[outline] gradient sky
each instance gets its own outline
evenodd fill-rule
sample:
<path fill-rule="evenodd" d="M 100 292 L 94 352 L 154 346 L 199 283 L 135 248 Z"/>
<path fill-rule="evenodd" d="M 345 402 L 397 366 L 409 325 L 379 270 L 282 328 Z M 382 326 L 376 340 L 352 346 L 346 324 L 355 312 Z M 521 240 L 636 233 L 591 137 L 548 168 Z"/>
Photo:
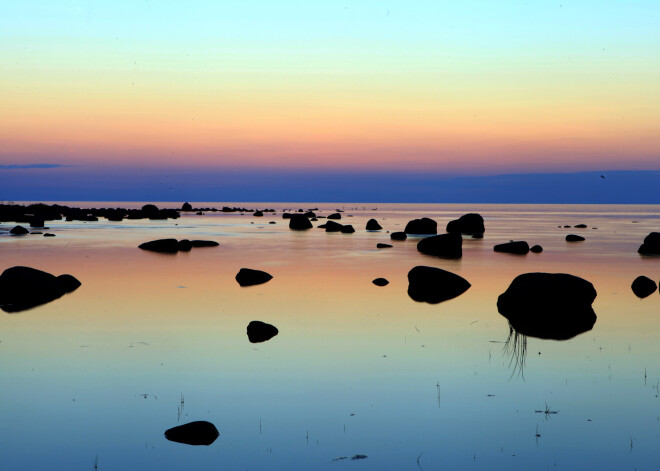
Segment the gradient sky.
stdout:
<path fill-rule="evenodd" d="M 55 164 L 82 167 L 97 175 L 113 169 L 193 168 L 222 170 L 269 169 L 411 172 L 475 175 L 627 169 L 660 170 L 660 4 L 656 1 L 492 1 L 322 2 L 264 1 L 242 2 L 71 1 L 61 2 L 27 0 L 5 4 L 0 19 L 0 165 Z"/>

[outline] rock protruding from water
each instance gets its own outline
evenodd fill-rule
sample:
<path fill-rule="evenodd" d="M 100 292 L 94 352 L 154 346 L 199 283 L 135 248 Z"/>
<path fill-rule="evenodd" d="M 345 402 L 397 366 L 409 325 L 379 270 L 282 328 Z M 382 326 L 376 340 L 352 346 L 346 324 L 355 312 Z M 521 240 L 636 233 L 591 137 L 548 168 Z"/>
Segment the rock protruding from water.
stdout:
<path fill-rule="evenodd" d="M 187 252 L 189 252 L 192 248 L 192 244 L 190 240 L 186 239 L 183 239 L 178 241 L 178 251 Z"/>
<path fill-rule="evenodd" d="M 528 253 L 530 249 L 528 243 L 525 241 L 511 241 L 506 243 L 500 244 L 494 246 L 494 251 L 497 252 L 515 254 L 520 255 L 524 255 Z"/>
<path fill-rule="evenodd" d="M 354 227 L 351 225 L 343 225 L 341 228 L 341 233 L 354 233 L 355 231 Z M 329 222 L 331 222 L 330 220 Z"/>
<path fill-rule="evenodd" d="M 168 239 L 161 239 L 147 242 L 143 243 L 138 246 L 140 249 L 145 250 L 152 251 L 160 253 L 177 253 L 179 250 L 179 245 L 177 239 L 170 238 Z"/>
<path fill-rule="evenodd" d="M 437 234 L 437 222 L 429 218 L 423 218 L 419 219 L 415 219 L 408 222 L 405 228 L 404 232 L 407 234 L 418 234 L 422 235 L 429 234 Z"/>
<path fill-rule="evenodd" d="M 306 230 L 312 228 L 312 224 L 306 216 L 302 214 L 291 214 L 289 218 L 289 228 L 293 230 Z"/>
<path fill-rule="evenodd" d="M 401 241 L 405 241 L 407 238 L 407 234 L 404 232 L 394 232 L 390 234 L 390 238 L 393 240 Z"/>
<path fill-rule="evenodd" d="M 343 227 L 343 225 L 339 223 L 330 220 L 325 223 L 325 224 L 318 226 L 324 228 L 326 232 L 341 232 Z"/>
<path fill-rule="evenodd" d="M 341 220 L 341 214 L 337 212 L 338 213 L 333 213 L 327 216 L 327 219 Z"/>
<path fill-rule="evenodd" d="M 186 202 L 182 205 L 181 210 L 184 211 L 192 211 L 193 209 L 191 205 L 187 202 Z"/>
<path fill-rule="evenodd" d="M 643 244 L 638 248 L 638 253 L 642 255 L 660 255 L 660 232 L 653 232 L 648 234 L 645 238 Z"/>
<path fill-rule="evenodd" d="M 381 243 L 377 243 L 377 247 L 378 249 L 387 248 L 391 248 L 394 247 L 390 244 Z"/>
<path fill-rule="evenodd" d="M 377 222 L 377 220 L 372 218 L 367 222 L 366 226 L 366 230 L 369 231 L 377 231 L 382 229 L 381 225 Z"/>
<path fill-rule="evenodd" d="M 566 234 L 565 240 L 568 242 L 578 242 L 583 241 L 586 239 L 584 237 L 574 234 L 568 234 L 567 236 Z"/>
<path fill-rule="evenodd" d="M 251 286 L 266 283 L 274 277 L 268 273 L 264 271 L 251 269 L 247 268 L 241 268 L 235 278 L 241 287 Z"/>
<path fill-rule="evenodd" d="M 10 230 L 10 234 L 16 236 L 25 235 L 29 233 L 29 230 L 24 227 L 20 225 L 17 225 Z"/>
<path fill-rule="evenodd" d="M 264 342 L 269 340 L 275 336 L 279 333 L 278 329 L 274 326 L 270 324 L 259 321 L 251 321 L 247 327 L 247 334 L 248 338 L 251 343 L 259 343 Z"/>
<path fill-rule="evenodd" d="M 377 278 L 373 280 L 372 279 L 372 283 L 377 286 L 381 287 L 385 286 L 390 283 L 389 282 L 387 279 L 383 278 Z"/>
<path fill-rule="evenodd" d="M 536 254 L 543 252 L 543 247 L 539 245 L 535 245 L 531 247 L 530 250 L 533 253 L 538 253 Z"/>
<path fill-rule="evenodd" d="M 75 277 L 68 275 L 55 276 L 49 273 L 29 267 L 17 266 L 6 269 L 0 276 L 0 309 L 10 313 L 23 311 L 55 300 L 66 294 L 75 291 L 81 284 Z"/>
<path fill-rule="evenodd" d="M 631 288 L 635 295 L 640 298 L 645 298 L 655 292 L 657 288 L 657 285 L 655 281 L 645 276 L 638 276 L 632 283 Z"/>
<path fill-rule="evenodd" d="M 471 285 L 469 282 L 460 276 L 445 270 L 433 267 L 423 266 L 415 266 L 408 274 L 408 294 L 413 301 L 435 304 L 452 299 L 460 295 L 469 289 Z"/>
<path fill-rule="evenodd" d="M 215 241 L 203 240 L 192 240 L 190 245 L 194 248 L 203 247 L 212 247 L 219 246 L 219 243 Z"/>
<path fill-rule="evenodd" d="M 481 234 L 485 233 L 485 229 L 483 217 L 477 213 L 469 213 L 460 217 L 459 219 L 450 221 L 446 227 L 446 231 L 449 233 L 470 234 L 469 235 Z"/>
<path fill-rule="evenodd" d="M 449 259 L 458 259 L 462 257 L 462 236 L 458 233 L 448 233 L 425 238 L 419 241 L 417 245 L 417 250 L 422 253 Z"/>
<path fill-rule="evenodd" d="M 205 421 L 195 421 L 169 429 L 165 431 L 165 438 L 171 441 L 191 445 L 210 445 L 218 438 L 219 434 L 218 430 L 212 423 Z"/>
<path fill-rule="evenodd" d="M 597 295 L 596 290 L 590 282 L 574 275 L 559 273 L 526 273 L 515 278 L 505 292 L 499 296 L 497 303 L 498 311 L 508 320 L 511 327 L 521 334 L 546 339 L 565 340 L 592 329 L 596 321 L 596 315 L 591 306 Z"/>

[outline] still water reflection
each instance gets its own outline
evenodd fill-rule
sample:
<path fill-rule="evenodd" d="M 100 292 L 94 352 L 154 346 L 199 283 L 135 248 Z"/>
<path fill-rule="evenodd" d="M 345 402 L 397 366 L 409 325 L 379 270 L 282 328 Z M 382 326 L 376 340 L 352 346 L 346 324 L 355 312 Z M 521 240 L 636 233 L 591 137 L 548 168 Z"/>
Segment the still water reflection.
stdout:
<path fill-rule="evenodd" d="M 22 313 L 0 315 L 0 373 L 2 377 L 0 469 L 116 469 L 170 470 L 191 469 L 467 469 L 658 469 L 660 432 L 660 295 L 638 300 L 629 286 L 639 274 L 660 280 L 660 258 L 641 257 L 636 251 L 646 235 L 660 227 L 660 206 L 554 206 L 380 205 L 376 211 L 359 205 L 296 205 L 324 216 L 343 208 L 341 222 L 357 229 L 353 234 L 289 230 L 279 211 L 292 205 L 245 204 L 246 207 L 278 209 L 278 215 L 188 214 L 175 221 L 48 222 L 54 238 L 0 236 L 1 270 L 21 264 L 54 274 L 70 273 L 83 283 L 76 291 Z M 590 281 L 599 293 L 591 308 L 566 317 L 577 321 L 551 332 L 536 330 L 498 312 L 497 299 L 518 275 L 531 272 L 569 273 Z M 464 238 L 461 259 L 444 259 L 417 252 L 418 236 L 396 242 L 387 232 L 402 231 L 409 219 L 432 217 L 442 230 L 448 221 L 470 211 L 483 214 L 486 228 L 483 239 Z M 440 268 L 467 279 L 470 289 L 438 304 L 418 303 L 408 297 L 408 274 L 416 265 Z M 208 446 L 188 446 L 165 439 L 164 431 L 199 420 L 215 425 L 220 436 Z M 167 255 L 140 250 L 138 244 L 160 238 L 215 240 L 221 245 Z M 514 239 L 544 246 L 543 253 L 520 256 L 493 252 L 493 246 Z M 266 271 L 274 277 L 266 283 L 242 288 L 234 279 L 241 268 Z M 254 320 L 276 327 L 278 334 L 261 343 L 251 343 L 245 329 Z M 576 232 L 587 239 L 578 245 L 566 243 L 565 235 Z M 365 231 L 366 222 L 374 217 L 384 230 Z M 388 279 L 387 287 L 372 285 L 374 278 Z M 393 248 L 377 249 L 376 243 L 389 243 Z M 586 223 L 587 229 L 562 228 Z"/>

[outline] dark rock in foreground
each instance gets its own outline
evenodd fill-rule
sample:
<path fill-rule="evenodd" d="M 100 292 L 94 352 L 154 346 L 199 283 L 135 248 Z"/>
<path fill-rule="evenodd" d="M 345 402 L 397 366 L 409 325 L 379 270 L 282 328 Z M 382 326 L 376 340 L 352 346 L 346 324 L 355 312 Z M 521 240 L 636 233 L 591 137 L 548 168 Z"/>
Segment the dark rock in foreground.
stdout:
<path fill-rule="evenodd" d="M 415 219 L 408 222 L 405 228 L 404 232 L 407 234 L 437 234 L 437 222 L 429 218 L 422 218 L 420 219 Z"/>
<path fill-rule="evenodd" d="M 449 233 L 472 234 L 483 234 L 485 230 L 483 217 L 477 213 L 469 213 L 460 217 L 459 219 L 450 221 L 446 227 L 446 231 Z"/>
<path fill-rule="evenodd" d="M 381 243 L 377 243 L 377 248 L 381 249 L 382 248 L 392 248 L 393 246 L 389 244 Z"/>
<path fill-rule="evenodd" d="M 638 249 L 638 253 L 642 255 L 660 255 L 660 232 L 652 232 L 645 237 L 644 242 Z"/>
<path fill-rule="evenodd" d="M 25 235 L 29 233 L 29 230 L 23 227 L 24 226 L 17 225 L 10 230 L 10 234 L 15 235 Z"/>
<path fill-rule="evenodd" d="M 389 282 L 387 279 L 383 278 L 377 278 L 373 280 L 372 279 L 372 283 L 377 286 L 381 287 L 385 286 L 390 283 Z"/>
<path fill-rule="evenodd" d="M 640 298 L 644 298 L 650 295 L 656 291 L 657 287 L 655 281 L 645 276 L 639 276 L 632 282 L 631 288 L 635 295 Z"/>
<path fill-rule="evenodd" d="M 341 232 L 343 227 L 343 225 L 330 220 L 328 220 L 325 224 L 318 226 L 324 228 L 326 232 Z"/>
<path fill-rule="evenodd" d="M 267 282 L 273 278 L 273 276 L 266 272 L 259 270 L 250 269 L 246 268 L 241 268 L 235 278 L 239 285 L 243 287 L 255 285 L 262 284 Z"/>
<path fill-rule="evenodd" d="M 505 292 L 499 296 L 497 303 L 498 311 L 508 320 L 510 325 L 516 332 L 526 335 L 546 339 L 565 340 L 592 329 L 596 321 L 596 315 L 591 306 L 597 295 L 596 291 L 591 283 L 574 275 L 557 273 L 526 273 L 515 278 Z"/>
<path fill-rule="evenodd" d="M 526 255 L 529 251 L 529 244 L 525 241 L 511 241 L 511 242 L 500 244 L 494 246 L 494 251 L 497 252 L 514 254 L 521 255 Z"/>
<path fill-rule="evenodd" d="M 200 247 L 212 247 L 219 246 L 219 243 L 215 241 L 201 240 L 195 240 L 191 241 L 191 246 L 195 248 Z"/>
<path fill-rule="evenodd" d="M 313 227 L 311 223 L 307 217 L 302 214 L 291 214 L 289 218 L 289 228 L 293 230 L 304 230 L 309 229 Z"/>
<path fill-rule="evenodd" d="M 578 235 L 572 234 L 568 234 L 567 236 L 566 234 L 565 240 L 568 242 L 578 242 L 583 241 L 586 239 L 583 237 Z"/>
<path fill-rule="evenodd" d="M 394 232 L 390 234 L 390 238 L 393 240 L 403 241 L 407 239 L 407 234 L 404 232 Z"/>
<path fill-rule="evenodd" d="M 179 249 L 179 245 L 176 239 L 170 238 L 172 239 L 162 239 L 146 242 L 137 246 L 141 249 L 161 253 L 177 253 Z"/>
<path fill-rule="evenodd" d="M 212 423 L 205 421 L 196 421 L 169 429 L 165 433 L 165 437 L 167 440 L 190 445 L 210 445 L 216 440 L 219 435 L 217 428 Z"/>
<path fill-rule="evenodd" d="M 435 304 L 457 297 L 469 289 L 471 285 L 468 281 L 456 274 L 437 268 L 425 266 L 415 266 L 408 274 L 408 294 L 413 301 Z"/>
<path fill-rule="evenodd" d="M 371 219 L 367 222 L 366 226 L 366 230 L 370 231 L 374 231 L 381 230 L 382 228 L 376 219 Z"/>
<path fill-rule="evenodd" d="M 355 231 L 354 227 L 351 225 L 343 225 L 341 228 L 341 233 L 354 233 Z M 329 222 L 331 222 L 330 220 Z"/>
<path fill-rule="evenodd" d="M 28 267 L 16 266 L 5 270 L 0 277 L 0 308 L 6 312 L 20 312 L 52 301 L 78 288 L 81 284 L 76 278 L 70 275 L 61 275 L 57 277 L 49 273 Z"/>
<path fill-rule="evenodd" d="M 542 246 L 538 245 L 535 245 L 531 247 L 530 250 L 532 253 L 541 253 L 543 250 Z"/>
<path fill-rule="evenodd" d="M 247 327 L 247 332 L 248 338 L 251 343 L 259 343 L 264 342 L 269 340 L 278 334 L 278 330 L 275 326 L 259 321 L 251 321 Z"/>
<path fill-rule="evenodd" d="M 572 227 L 577 228 L 581 228 L 579 229 L 587 228 L 587 225 L 585 224 L 578 224 Z"/>
<path fill-rule="evenodd" d="M 453 259 L 458 259 L 462 257 L 462 236 L 458 233 L 449 233 L 429 237 L 421 240 L 417 243 L 417 250 L 422 253 L 439 257 Z"/>

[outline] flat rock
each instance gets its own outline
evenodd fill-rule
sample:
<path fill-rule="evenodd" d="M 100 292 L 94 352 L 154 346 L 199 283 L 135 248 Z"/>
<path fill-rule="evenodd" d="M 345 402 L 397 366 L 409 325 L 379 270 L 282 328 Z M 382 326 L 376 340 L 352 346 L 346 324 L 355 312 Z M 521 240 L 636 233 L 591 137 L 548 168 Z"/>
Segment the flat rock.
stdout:
<path fill-rule="evenodd" d="M 247 327 L 247 334 L 248 338 L 251 343 L 259 343 L 264 342 L 269 340 L 275 336 L 279 333 L 278 329 L 274 326 L 270 324 L 259 321 L 251 321 Z"/>
<path fill-rule="evenodd" d="M 377 278 L 373 280 L 372 279 L 372 283 L 377 286 L 381 287 L 385 286 L 390 283 L 389 282 L 387 279 L 383 278 Z"/>
<path fill-rule="evenodd" d="M 312 224 L 306 216 L 302 214 L 291 214 L 289 218 L 289 228 L 293 230 L 306 230 L 312 228 Z"/>
<path fill-rule="evenodd" d="M 390 244 L 381 243 L 377 243 L 377 247 L 378 249 L 385 248 L 391 248 L 394 247 Z"/>
<path fill-rule="evenodd" d="M 645 238 L 643 244 L 638 248 L 638 253 L 642 255 L 660 255 L 660 232 L 653 232 L 648 234 Z"/>
<path fill-rule="evenodd" d="M 0 276 L 0 308 L 6 312 L 19 312 L 56 300 L 65 294 L 73 291 L 81 285 L 77 279 L 70 275 L 61 275 L 57 277 L 49 273 L 29 267 L 16 266 L 6 269 Z"/>
<path fill-rule="evenodd" d="M 407 234 L 419 234 L 423 235 L 428 234 L 437 234 L 437 222 L 429 218 L 423 218 L 419 219 L 415 219 L 408 222 L 405 228 L 404 232 Z"/>
<path fill-rule="evenodd" d="M 235 278 L 241 287 L 251 286 L 266 283 L 274 277 L 268 273 L 264 271 L 251 269 L 247 268 L 241 268 Z"/>
<path fill-rule="evenodd" d="M 587 228 L 587 225 L 585 224 L 578 224 L 573 226 L 574 228 L 578 228 L 582 229 L 583 228 Z"/>
<path fill-rule="evenodd" d="M 205 421 L 195 421 L 166 430 L 164 435 L 166 439 L 174 442 L 192 445 L 210 445 L 218 438 L 219 433 L 217 429 L 212 423 Z"/>
<path fill-rule="evenodd" d="M 219 243 L 215 241 L 203 240 L 192 240 L 190 245 L 194 248 L 205 247 L 212 247 L 219 246 Z"/>
<path fill-rule="evenodd" d="M 567 236 L 566 234 L 565 240 L 568 242 L 578 242 L 583 241 L 586 239 L 584 237 L 574 234 L 568 234 Z"/>
<path fill-rule="evenodd" d="M 632 283 L 631 288 L 635 295 L 640 298 L 644 298 L 650 295 L 656 291 L 657 287 L 655 281 L 645 276 L 638 276 Z"/>
<path fill-rule="evenodd" d="M 341 219 L 341 214 L 339 213 L 333 213 L 329 215 L 328 214 L 327 219 L 332 219 L 337 220 Z"/>
<path fill-rule="evenodd" d="M 355 231 L 354 227 L 351 225 L 343 225 L 341 228 L 341 233 L 354 233 Z M 328 221 L 331 222 L 333 221 Z"/>
<path fill-rule="evenodd" d="M 511 241 L 506 243 L 500 244 L 494 246 L 494 251 L 497 252 L 514 254 L 521 255 L 526 255 L 529 251 L 529 244 L 525 241 Z"/>
<path fill-rule="evenodd" d="M 460 217 L 459 219 L 450 221 L 446 227 L 446 232 L 450 233 L 471 234 L 471 235 L 478 234 L 483 234 L 485 230 L 483 217 L 477 213 L 469 213 Z"/>
<path fill-rule="evenodd" d="M 419 241 L 417 245 L 417 250 L 422 253 L 449 259 L 458 259 L 462 257 L 462 236 L 458 233 L 449 233 L 445 234 L 437 235 L 425 238 Z"/>
<path fill-rule="evenodd" d="M 138 246 L 140 249 L 145 250 L 152 251 L 160 253 L 177 253 L 179 249 L 178 241 L 172 238 L 170 239 L 162 239 L 146 242 Z"/>
<path fill-rule="evenodd" d="M 413 301 L 435 304 L 452 299 L 462 294 L 470 288 L 470 283 L 460 276 L 445 270 L 439 268 L 424 266 L 415 266 L 408 274 L 408 294 Z"/>
<path fill-rule="evenodd" d="M 342 224 L 334 222 L 335 221 L 328 220 L 326 223 L 319 226 L 318 227 L 324 228 L 326 232 L 341 232 L 343 227 L 344 227 Z"/>
<path fill-rule="evenodd" d="M 382 229 L 381 225 L 377 222 L 377 220 L 372 218 L 367 222 L 366 226 L 366 230 L 371 231 L 377 231 Z"/>
<path fill-rule="evenodd" d="M 407 234 L 404 232 L 403 232 L 397 231 L 399 232 L 394 232 L 390 234 L 390 237 L 392 240 L 403 241 L 407 239 Z"/>

